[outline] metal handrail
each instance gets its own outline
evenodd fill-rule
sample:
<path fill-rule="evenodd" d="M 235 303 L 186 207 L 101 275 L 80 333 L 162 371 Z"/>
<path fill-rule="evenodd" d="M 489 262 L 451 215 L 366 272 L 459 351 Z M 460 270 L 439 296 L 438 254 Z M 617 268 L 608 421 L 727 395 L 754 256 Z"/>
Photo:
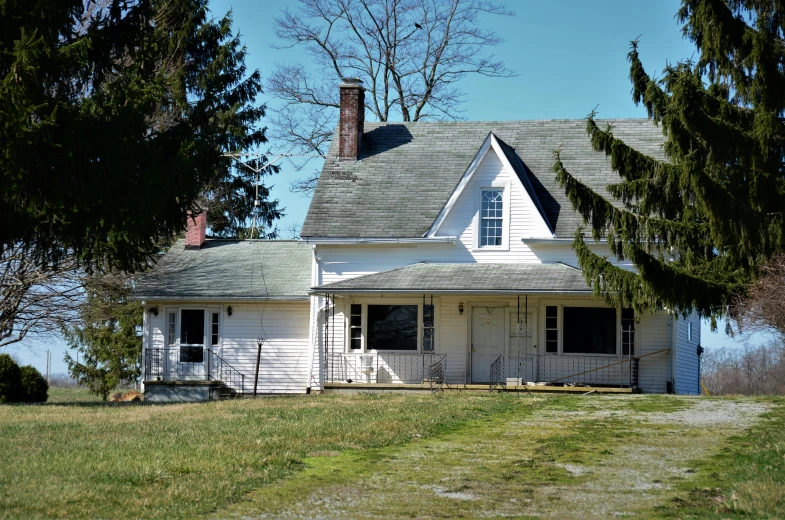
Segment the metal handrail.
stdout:
<path fill-rule="evenodd" d="M 191 367 L 187 363 L 185 367 L 177 360 L 170 360 L 170 353 L 179 353 L 180 348 L 146 348 L 145 353 L 145 381 L 164 380 L 169 372 L 178 379 L 185 376 L 196 376 L 211 380 L 222 382 L 234 393 L 243 393 L 244 387 L 244 375 L 211 349 L 204 349 L 207 357 L 206 373 L 198 373 L 197 366 Z M 176 366 L 175 370 L 167 370 L 166 364 L 167 360 Z M 192 365 L 199 365 L 198 362 Z"/>

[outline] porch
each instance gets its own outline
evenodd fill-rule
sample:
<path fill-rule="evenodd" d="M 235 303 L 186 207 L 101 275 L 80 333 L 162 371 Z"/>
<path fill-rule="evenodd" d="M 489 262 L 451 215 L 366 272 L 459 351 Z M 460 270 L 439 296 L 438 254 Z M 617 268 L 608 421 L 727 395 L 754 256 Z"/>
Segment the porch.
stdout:
<path fill-rule="evenodd" d="M 181 347 L 144 349 L 143 362 L 144 369 L 142 378 L 145 385 L 146 399 L 154 401 L 199 401 L 234 397 L 243 393 L 246 376 L 228 363 L 219 355 L 209 348 Z"/>
<path fill-rule="evenodd" d="M 458 381 L 449 377 L 451 363 L 462 366 L 466 363 L 465 357 L 452 354 L 383 352 L 355 353 L 337 352 L 329 354 L 324 365 L 324 391 L 377 390 L 431 390 L 438 389 L 461 390 L 486 390 L 503 389 L 508 391 L 583 392 L 594 390 L 598 392 L 627 393 L 637 391 L 640 359 L 646 357 L 667 354 L 668 349 L 662 349 L 639 356 L 627 355 L 620 358 L 589 356 L 527 355 L 496 356 L 484 372 L 488 374 L 487 381 L 470 383 Z"/>

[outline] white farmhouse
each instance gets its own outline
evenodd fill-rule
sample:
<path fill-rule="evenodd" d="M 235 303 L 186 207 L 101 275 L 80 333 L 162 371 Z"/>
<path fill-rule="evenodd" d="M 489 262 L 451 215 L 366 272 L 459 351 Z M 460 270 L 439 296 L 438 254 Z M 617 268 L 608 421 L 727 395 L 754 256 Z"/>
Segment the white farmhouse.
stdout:
<path fill-rule="evenodd" d="M 363 123 L 364 91 L 356 79 L 341 83 L 341 118 L 298 241 L 242 241 L 205 239 L 205 215 L 189 219 L 187 238 L 175 244 L 154 272 L 139 281 L 136 296 L 145 302 L 143 373 L 146 397 L 152 400 L 192 400 L 239 394 L 441 388 L 486 389 L 503 385 L 509 390 L 591 387 L 601 391 L 699 394 L 700 324 L 696 316 L 677 319 L 664 311 L 635 315 L 631 309 L 615 308 L 594 297 L 579 268 L 570 242 L 582 222 L 555 181 L 553 151 L 560 148 L 562 161 L 571 173 L 600 193 L 617 178 L 604 155 L 592 151 L 583 120 L 474 122 Z M 661 131 L 646 119 L 613 120 L 614 135 L 650 155 L 661 156 Z M 591 246 L 607 252 L 606 243 Z"/>

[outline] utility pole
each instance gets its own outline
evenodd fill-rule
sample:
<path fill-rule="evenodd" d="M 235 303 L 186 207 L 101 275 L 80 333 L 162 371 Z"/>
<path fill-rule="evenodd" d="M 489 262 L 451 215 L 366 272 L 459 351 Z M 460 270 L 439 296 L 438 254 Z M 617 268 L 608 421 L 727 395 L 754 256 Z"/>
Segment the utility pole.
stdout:
<path fill-rule="evenodd" d="M 50 382 L 50 361 L 51 357 L 50 354 L 50 350 L 47 350 L 46 367 L 46 376 L 47 384 L 51 383 Z"/>

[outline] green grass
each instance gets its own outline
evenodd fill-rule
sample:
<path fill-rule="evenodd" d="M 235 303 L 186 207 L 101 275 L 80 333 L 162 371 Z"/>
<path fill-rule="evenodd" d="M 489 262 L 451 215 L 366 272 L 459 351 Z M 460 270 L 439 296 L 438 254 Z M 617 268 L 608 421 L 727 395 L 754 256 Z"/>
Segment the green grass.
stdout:
<path fill-rule="evenodd" d="M 670 501 L 658 509 L 663 517 L 693 518 L 698 519 L 767 518 L 778 519 L 785 518 L 785 398 L 765 398 L 776 406 L 764 416 L 764 420 L 745 433 L 728 438 L 717 454 L 698 463 L 695 477 L 679 486 L 679 493 Z"/>
<path fill-rule="evenodd" d="M 102 402 L 100 397 L 90 393 L 87 388 L 58 388 L 50 387 L 48 391 L 48 398 L 47 403 L 61 404 L 70 403 L 95 403 Z"/>
<path fill-rule="evenodd" d="M 785 399 L 704 399 L 663 396 L 545 396 L 471 394 L 308 396 L 177 405 L 101 404 L 83 390 L 52 390 L 50 406 L 0 405 L 0 517 L 153 518 L 300 516 L 339 518 L 540 517 L 785 518 Z M 769 412 L 748 432 L 732 423 L 721 425 L 685 420 L 708 412 L 744 414 L 749 407 L 758 407 L 748 419 L 761 412 L 762 404 Z"/>
<path fill-rule="evenodd" d="M 452 431 L 467 421 L 504 412 L 518 405 L 519 400 L 503 396 L 470 395 L 362 396 L 308 396 L 175 405 L 84 406 L 88 403 L 65 406 L 0 406 L 0 516 L 16 518 L 56 517 L 99 518 L 188 518 L 222 508 L 252 490 L 301 470 L 305 457 L 335 454 L 348 449 L 377 449 Z M 80 396 L 60 396 L 55 392 L 52 398 L 73 401 Z"/>

